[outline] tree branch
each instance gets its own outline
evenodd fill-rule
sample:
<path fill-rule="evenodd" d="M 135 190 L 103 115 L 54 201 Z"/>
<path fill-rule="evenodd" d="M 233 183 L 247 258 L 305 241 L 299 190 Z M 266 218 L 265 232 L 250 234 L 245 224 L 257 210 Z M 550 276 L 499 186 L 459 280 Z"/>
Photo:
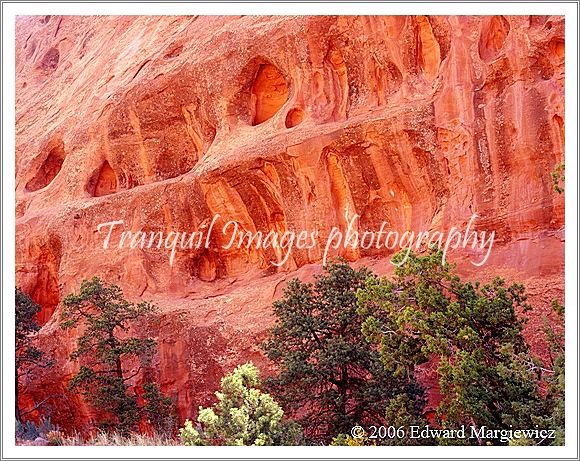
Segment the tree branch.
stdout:
<path fill-rule="evenodd" d="M 36 410 L 47 401 L 50 397 L 48 397 L 43 400 L 30 409 L 25 411 L 21 411 L 20 414 L 21 418 L 24 415 L 28 414 Z"/>
<path fill-rule="evenodd" d="M 127 381 L 134 377 L 138 375 L 142 368 L 142 366 L 139 366 L 136 372 L 129 376 L 125 378 L 123 378 L 123 382 Z"/>

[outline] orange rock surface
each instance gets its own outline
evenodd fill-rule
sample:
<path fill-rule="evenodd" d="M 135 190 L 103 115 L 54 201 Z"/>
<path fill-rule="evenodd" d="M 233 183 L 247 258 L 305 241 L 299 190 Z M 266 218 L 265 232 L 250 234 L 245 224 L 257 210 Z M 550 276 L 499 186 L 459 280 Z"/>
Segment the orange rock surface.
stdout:
<path fill-rule="evenodd" d="M 377 229 L 384 220 L 395 230 L 443 230 L 464 225 L 477 212 L 477 229 L 497 232 L 490 260 L 480 269 L 468 264 L 469 255 L 453 254 L 464 276 L 486 279 L 497 273 L 528 285 L 538 322 L 552 298 L 563 296 L 564 200 L 552 190 L 551 171 L 564 157 L 564 23 L 561 17 L 322 16 L 56 17 L 19 17 L 16 26 L 16 271 L 18 285 L 42 305 L 40 345 L 58 361 L 24 382 L 23 407 L 47 398 L 55 423 L 80 429 L 91 422 L 91 411 L 64 389 L 75 369 L 67 359 L 75 344 L 75 334 L 58 328 L 59 301 L 94 274 L 121 286 L 130 300 L 151 299 L 160 307 L 159 317 L 135 328 L 158 339 L 159 353 L 152 368 L 135 379 L 153 376 L 177 402 L 181 418 L 195 414 L 199 405 L 208 405 L 222 375 L 239 363 L 252 360 L 265 370 L 270 368 L 257 347 L 272 319 L 269 306 L 291 276 L 308 278 L 320 270 L 324 239 L 334 226 L 344 230 L 351 216 L 359 214 L 358 229 Z M 98 224 L 122 219 L 124 225 L 112 233 L 116 243 L 121 230 L 164 232 L 205 230 L 215 213 L 221 215 L 220 225 L 233 219 L 246 231 L 319 230 L 321 246 L 292 252 L 287 262 L 278 269 L 269 263 L 280 255 L 270 249 L 222 249 L 225 236 L 215 231 L 210 247 L 178 252 L 171 266 L 167 249 L 104 248 Z M 391 268 L 385 251 L 343 250 L 346 258 L 385 274 Z M 543 342 L 531 327 L 529 337 L 540 350 Z"/>

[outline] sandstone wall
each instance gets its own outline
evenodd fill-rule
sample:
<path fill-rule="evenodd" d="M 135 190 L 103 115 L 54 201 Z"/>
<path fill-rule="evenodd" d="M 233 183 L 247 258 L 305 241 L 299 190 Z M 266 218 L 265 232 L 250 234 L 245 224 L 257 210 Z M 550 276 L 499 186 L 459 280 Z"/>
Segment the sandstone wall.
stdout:
<path fill-rule="evenodd" d="M 385 220 L 394 229 L 442 229 L 464 225 L 476 212 L 478 230 L 496 230 L 496 247 L 484 270 L 461 264 L 465 274 L 485 278 L 494 272 L 529 282 L 539 310 L 545 309 L 546 296 L 563 293 L 563 197 L 553 193 L 550 173 L 564 156 L 564 23 L 561 17 L 378 17 L 291 16 L 269 17 L 36 17 L 17 19 L 16 62 L 16 282 L 42 306 L 42 346 L 58 359 L 57 366 L 25 384 L 30 403 L 52 392 L 61 402 L 54 406 L 57 422 L 67 425 L 86 423 L 91 414 L 63 389 L 74 369 L 65 360 L 74 344 L 74 335 L 58 330 L 58 302 L 84 279 L 96 274 L 123 287 L 129 299 L 152 299 L 161 306 L 160 318 L 139 328 L 158 338 L 161 350 L 154 369 L 147 371 L 160 379 L 165 390 L 177 399 L 182 417 L 208 402 L 222 374 L 248 358 L 268 368 L 256 345 L 271 320 L 269 306 L 289 277 L 317 272 L 323 247 L 293 252 L 287 263 L 277 270 L 268 261 L 279 256 L 272 250 L 222 250 L 223 237 L 216 233 L 209 249 L 178 252 L 171 267 L 166 250 L 103 249 L 98 224 L 122 219 L 126 230 L 164 231 L 205 229 L 216 212 L 250 231 L 319 229 L 323 240 L 333 226 L 344 228 L 354 214 L 360 215 L 359 229 L 375 229 Z M 384 271 L 388 254 L 369 251 L 344 251 L 344 256 Z"/>

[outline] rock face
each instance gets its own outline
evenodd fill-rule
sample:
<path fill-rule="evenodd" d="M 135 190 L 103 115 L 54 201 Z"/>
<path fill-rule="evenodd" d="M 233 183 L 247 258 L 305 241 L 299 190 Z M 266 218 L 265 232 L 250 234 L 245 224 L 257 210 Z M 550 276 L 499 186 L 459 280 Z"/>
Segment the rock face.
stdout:
<path fill-rule="evenodd" d="M 324 246 L 294 251 L 279 269 L 269 263 L 281 255 L 272 249 L 222 248 L 228 236 L 214 231 L 210 247 L 177 252 L 171 266 L 167 249 L 117 248 L 121 230 L 156 232 L 204 230 L 215 214 L 220 214 L 219 226 L 231 220 L 247 231 L 319 230 L 322 244 L 333 226 L 344 230 L 353 215 L 359 214 L 358 229 L 377 229 L 384 220 L 395 230 L 447 229 L 463 225 L 477 212 L 477 229 L 497 232 L 489 263 L 477 270 L 457 255 L 463 274 L 485 279 L 496 272 L 528 284 L 538 313 L 547 311 L 547 296 L 563 294 L 564 200 L 552 190 L 550 171 L 564 159 L 564 25 L 562 17 L 408 17 L 302 16 L 284 17 L 18 17 L 16 31 L 16 282 L 42 306 L 40 343 L 58 362 L 26 383 L 23 405 L 54 396 L 52 420 L 67 428 L 90 423 L 91 412 L 63 389 L 75 368 L 66 359 L 75 344 L 75 335 L 58 329 L 58 305 L 63 296 L 78 288 L 81 280 L 96 275 L 121 286 L 129 299 L 151 299 L 161 307 L 159 317 L 135 329 L 158 338 L 159 352 L 154 368 L 145 372 L 159 379 L 165 391 L 176 399 L 182 419 L 208 403 L 222 375 L 247 359 L 269 369 L 257 346 L 271 320 L 269 306 L 291 276 L 309 277 L 319 269 Z M 388 254 L 383 251 L 351 249 L 339 252 L 358 264 L 369 264 L 379 272 L 388 272 Z M 104 233 L 97 230 L 100 223 L 123 221 L 111 234 L 111 247 L 103 249 Z"/>

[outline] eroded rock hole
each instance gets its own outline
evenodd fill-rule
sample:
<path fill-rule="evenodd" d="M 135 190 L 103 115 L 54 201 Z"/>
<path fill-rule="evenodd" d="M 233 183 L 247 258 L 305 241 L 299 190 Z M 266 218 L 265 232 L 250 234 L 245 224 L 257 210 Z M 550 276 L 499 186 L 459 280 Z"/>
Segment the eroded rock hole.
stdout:
<path fill-rule="evenodd" d="M 303 121 L 304 117 L 304 111 L 300 108 L 297 107 L 290 110 L 287 115 L 286 118 L 285 124 L 286 128 L 291 128 L 299 124 Z"/>
<path fill-rule="evenodd" d="M 65 153 L 63 140 L 58 140 L 56 144 L 49 148 L 49 152 L 41 166 L 36 173 L 34 177 L 27 182 L 26 187 L 26 191 L 34 191 L 39 190 L 49 185 L 54 179 L 60 171 L 66 155 Z"/>
<path fill-rule="evenodd" d="M 219 277 L 218 256 L 207 250 L 204 253 L 192 260 L 192 275 L 197 278 L 203 281 L 210 282 L 215 281 Z"/>
<path fill-rule="evenodd" d="M 50 48 L 46 53 L 42 59 L 40 65 L 41 69 L 45 71 L 50 72 L 54 71 L 57 67 L 59 62 L 60 55 L 59 50 L 55 48 Z"/>
<path fill-rule="evenodd" d="M 97 197 L 113 194 L 113 193 L 117 192 L 118 182 L 116 173 L 110 165 L 108 161 L 104 161 L 102 165 L 92 176 L 87 187 L 88 191 L 92 196 Z"/>
<path fill-rule="evenodd" d="M 564 58 L 565 50 L 565 48 L 564 39 L 554 37 L 549 43 L 549 47 L 552 52 L 557 58 L 562 59 Z"/>
<path fill-rule="evenodd" d="M 252 87 L 252 95 L 255 100 L 255 107 L 252 125 L 257 125 L 267 121 L 275 115 L 288 99 L 288 87 L 285 79 L 277 67 L 271 64 L 261 64 L 254 80 Z"/>

